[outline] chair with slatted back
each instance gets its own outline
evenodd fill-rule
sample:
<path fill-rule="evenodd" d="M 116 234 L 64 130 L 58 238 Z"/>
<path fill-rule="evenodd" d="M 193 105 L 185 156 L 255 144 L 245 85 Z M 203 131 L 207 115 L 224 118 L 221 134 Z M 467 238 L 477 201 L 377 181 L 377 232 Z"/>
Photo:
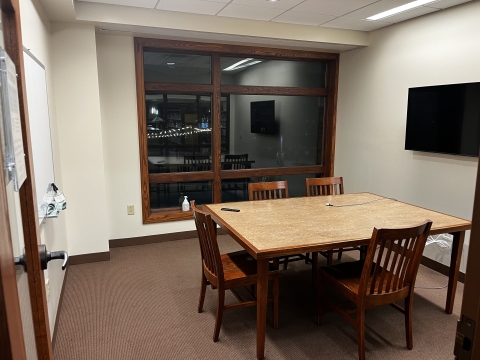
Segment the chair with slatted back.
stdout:
<path fill-rule="evenodd" d="M 248 186 L 249 201 L 264 200 L 289 198 L 288 187 L 288 181 L 277 181 L 275 182 L 268 182 L 250 183 Z M 303 260 L 308 263 L 308 255 L 299 254 L 297 255 L 284 257 L 282 261 L 284 270 L 286 270 L 288 266 L 288 262 Z M 277 259 L 273 262 L 277 265 L 280 263 Z"/>
<path fill-rule="evenodd" d="M 327 177 L 325 178 L 306 178 L 306 197 L 316 196 L 337 195 L 345 194 L 344 193 L 343 177 Z M 327 265 L 331 267 L 333 260 L 333 255 L 336 251 L 338 254 L 338 259 L 341 260 L 343 251 L 348 251 L 359 250 L 362 254 L 362 249 L 359 247 L 354 247 L 350 248 L 341 248 L 337 250 L 331 250 L 319 253 L 327 258 Z M 318 253 L 312 253 L 312 260 L 314 267 L 318 267 Z"/>
<path fill-rule="evenodd" d="M 355 308 L 348 310 L 338 304 L 327 304 L 339 313 L 357 328 L 359 360 L 365 360 L 364 322 L 366 309 L 389 304 L 405 315 L 406 341 L 408 349 L 413 349 L 412 320 L 414 285 L 421 258 L 432 223 L 429 219 L 422 223 L 412 227 L 392 229 L 374 229 L 365 260 L 339 264 L 329 267 L 320 267 L 319 272 L 319 282 L 317 286 L 317 321 L 320 326 L 322 313 L 322 302 L 324 291 L 324 286 L 328 284 L 344 295 L 348 299 L 347 304 L 353 304 Z M 405 298 L 405 307 L 403 308 L 395 303 Z M 356 313 L 355 319 L 350 316 L 351 311 Z"/>
<path fill-rule="evenodd" d="M 235 155 L 229 154 L 224 154 L 224 160 L 222 164 L 222 170 L 242 170 L 247 168 L 248 162 L 248 154 Z M 245 197 L 246 196 L 247 186 L 247 178 L 241 178 L 239 179 L 226 179 L 222 180 L 222 186 L 227 190 L 233 190 L 235 193 L 235 199 L 237 199 L 237 190 L 243 191 Z"/>
<path fill-rule="evenodd" d="M 193 171 L 210 171 L 211 169 L 211 160 L 209 155 L 194 155 L 192 156 L 184 156 L 184 164 L 193 166 Z"/>
<path fill-rule="evenodd" d="M 245 251 L 240 251 L 224 254 L 220 254 L 217 241 L 216 226 L 210 215 L 198 209 L 195 204 L 195 201 L 191 201 L 191 208 L 192 208 L 199 240 L 202 260 L 202 272 L 201 289 L 198 307 L 198 313 L 203 312 L 203 307 L 207 285 L 211 284 L 213 288 L 218 289 L 218 300 L 215 325 L 213 339 L 214 342 L 218 341 L 221 324 L 224 310 L 241 308 L 249 306 L 256 306 L 256 294 L 252 290 L 255 286 L 257 282 L 257 261 Z M 278 271 L 271 265 L 268 277 L 273 283 L 272 292 L 272 297 L 267 300 L 273 303 L 273 327 L 278 328 L 278 310 L 279 280 Z M 239 302 L 234 304 L 225 305 L 224 303 L 226 290 L 231 290 Z M 247 293 L 251 299 L 246 302 L 235 289 L 241 287 L 245 287 Z"/>

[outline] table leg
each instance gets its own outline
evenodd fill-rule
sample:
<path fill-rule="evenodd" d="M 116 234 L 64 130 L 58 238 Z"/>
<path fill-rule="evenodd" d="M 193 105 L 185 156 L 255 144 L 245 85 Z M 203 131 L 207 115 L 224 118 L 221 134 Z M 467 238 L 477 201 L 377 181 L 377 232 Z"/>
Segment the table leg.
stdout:
<path fill-rule="evenodd" d="M 453 310 L 455 296 L 462 253 L 465 234 L 465 230 L 460 232 L 452 233 L 453 237 L 451 257 L 450 267 L 449 272 L 449 278 L 447 296 L 445 311 L 447 314 L 451 314 Z"/>
<path fill-rule="evenodd" d="M 268 277 L 269 263 L 268 259 L 259 259 L 257 262 L 257 359 L 264 359 L 265 340 L 266 328 L 267 305 L 268 289 Z"/>

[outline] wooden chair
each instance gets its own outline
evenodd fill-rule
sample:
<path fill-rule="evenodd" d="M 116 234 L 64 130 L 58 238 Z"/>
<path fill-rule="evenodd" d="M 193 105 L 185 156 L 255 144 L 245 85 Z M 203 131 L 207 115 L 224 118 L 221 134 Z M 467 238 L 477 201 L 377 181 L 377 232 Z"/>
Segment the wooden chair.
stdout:
<path fill-rule="evenodd" d="M 289 198 L 288 189 L 288 185 L 287 181 L 277 181 L 275 182 L 268 182 L 250 183 L 248 187 L 249 200 L 252 201 L 261 200 Z M 299 254 L 292 257 L 288 256 L 283 258 L 282 262 L 284 270 L 286 270 L 288 266 L 288 262 L 294 261 L 305 260 L 305 263 L 309 261 L 308 255 Z M 275 266 L 278 266 L 280 263 L 278 259 L 274 259 Z"/>
<path fill-rule="evenodd" d="M 406 339 L 408 349 L 413 349 L 412 318 L 414 291 L 414 285 L 421 258 L 432 223 L 429 219 L 425 222 L 409 228 L 389 229 L 374 229 L 365 260 L 344 263 L 329 267 L 320 267 L 319 272 L 319 283 L 317 287 L 317 321 L 319 326 L 321 322 L 322 310 L 321 303 L 325 284 L 329 284 L 342 294 L 348 299 L 347 303 L 355 305 L 353 309 L 347 310 L 338 305 L 330 304 L 328 305 L 357 327 L 358 351 L 360 360 L 365 360 L 364 322 L 366 309 L 383 305 L 390 304 L 405 315 Z M 405 308 L 400 307 L 396 302 L 405 298 Z M 355 319 L 350 316 L 351 311 L 356 313 Z"/>
<path fill-rule="evenodd" d="M 306 197 L 315 196 L 337 195 L 344 194 L 343 177 L 328 177 L 326 178 L 306 178 Z M 323 256 L 327 258 L 327 265 L 331 267 L 333 260 L 333 255 L 336 251 L 338 254 L 338 259 L 341 260 L 343 251 L 348 251 L 359 250 L 363 256 L 361 247 L 353 247 L 351 248 L 341 248 L 337 250 L 331 250 L 324 252 L 320 252 Z M 315 268 L 318 266 L 318 253 L 312 253 L 312 261 Z"/>
<path fill-rule="evenodd" d="M 248 154 L 234 155 L 228 154 L 224 154 L 224 160 L 222 164 L 222 170 L 242 170 L 247 168 L 248 160 Z M 222 186 L 227 190 L 235 190 L 235 199 L 237 199 L 237 190 L 241 190 L 246 198 L 247 184 L 247 178 L 241 178 L 239 179 L 226 179 L 222 180 Z"/>
<path fill-rule="evenodd" d="M 211 160 L 209 155 L 194 155 L 192 156 L 184 156 L 184 164 L 193 166 L 193 171 L 211 171 Z"/>
<path fill-rule="evenodd" d="M 213 288 L 218 288 L 218 300 L 215 325 L 213 339 L 214 342 L 218 341 L 221 324 L 224 310 L 235 309 L 250 306 L 256 306 L 256 294 L 253 289 L 257 282 L 257 261 L 245 251 L 239 251 L 220 255 L 217 240 L 216 229 L 216 225 L 212 220 L 210 215 L 199 210 L 195 205 L 195 201 L 191 201 L 191 207 L 193 211 L 196 226 L 199 239 L 202 261 L 202 272 L 201 289 L 198 307 L 198 313 L 203 312 L 203 307 L 207 285 L 211 284 Z M 268 301 L 273 303 L 273 327 L 278 329 L 278 313 L 279 279 L 278 271 L 271 266 L 269 274 L 269 280 L 273 281 L 273 296 Z M 240 303 L 224 305 L 225 294 L 225 290 L 231 290 L 234 295 Z M 234 288 L 245 287 L 251 299 L 245 302 L 240 295 Z"/>

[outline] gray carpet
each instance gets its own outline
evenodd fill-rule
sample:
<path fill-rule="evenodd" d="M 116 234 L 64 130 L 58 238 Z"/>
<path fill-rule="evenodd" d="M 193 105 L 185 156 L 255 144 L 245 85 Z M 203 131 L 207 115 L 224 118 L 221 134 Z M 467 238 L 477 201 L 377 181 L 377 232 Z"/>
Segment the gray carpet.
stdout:
<path fill-rule="evenodd" d="M 254 307 L 225 312 L 219 342 L 212 342 L 217 292 L 208 287 L 203 314 L 196 311 L 199 292 L 201 270 L 198 239 L 190 239 L 140 246 L 111 249 L 111 261 L 70 266 L 59 321 L 54 352 L 56 360 L 116 359 L 256 359 L 256 312 Z M 337 314 L 327 311 L 320 327 L 315 326 L 310 267 L 302 262 L 289 264 L 289 269 L 280 273 L 280 327 L 276 330 L 267 325 L 266 346 L 266 359 L 357 359 L 356 333 L 354 327 Z M 452 359 L 456 325 L 459 316 L 463 284 L 458 285 L 454 313 L 448 316 L 443 310 L 447 290 L 416 290 L 414 304 L 414 350 L 407 350 L 405 343 L 404 316 L 390 306 L 368 310 L 366 318 L 366 359 Z M 447 277 L 421 266 L 416 285 L 439 286 L 446 284 Z M 221 252 L 236 251 L 239 247 L 229 236 L 219 236 Z M 234 296 L 228 293 L 227 302 L 235 302 Z M 320 257 L 323 265 L 325 259 Z"/>

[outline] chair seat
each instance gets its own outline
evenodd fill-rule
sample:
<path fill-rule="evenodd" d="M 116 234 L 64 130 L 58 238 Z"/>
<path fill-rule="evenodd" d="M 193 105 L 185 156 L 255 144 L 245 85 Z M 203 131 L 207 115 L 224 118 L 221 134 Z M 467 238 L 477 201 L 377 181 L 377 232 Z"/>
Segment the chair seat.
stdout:
<path fill-rule="evenodd" d="M 257 261 L 249 254 L 244 250 L 220 255 L 224 271 L 224 279 L 226 282 L 231 281 L 238 280 L 250 277 L 256 282 L 257 266 Z M 269 272 L 277 272 L 272 264 L 270 264 Z"/>
<path fill-rule="evenodd" d="M 365 260 L 359 260 L 359 261 L 343 263 L 328 267 L 328 266 L 321 267 L 320 269 L 333 278 L 344 287 L 354 294 L 358 294 L 359 287 L 363 269 L 364 268 Z M 373 274 L 376 264 L 373 262 L 371 277 L 368 282 L 367 289 L 370 290 Z M 388 272 L 383 282 L 382 291 L 384 293 L 388 283 L 387 279 L 389 273 Z M 397 276 L 393 275 L 390 284 L 390 288 L 399 280 Z M 379 286 L 380 278 L 377 278 L 375 289 L 375 293 L 379 293 Z"/>

